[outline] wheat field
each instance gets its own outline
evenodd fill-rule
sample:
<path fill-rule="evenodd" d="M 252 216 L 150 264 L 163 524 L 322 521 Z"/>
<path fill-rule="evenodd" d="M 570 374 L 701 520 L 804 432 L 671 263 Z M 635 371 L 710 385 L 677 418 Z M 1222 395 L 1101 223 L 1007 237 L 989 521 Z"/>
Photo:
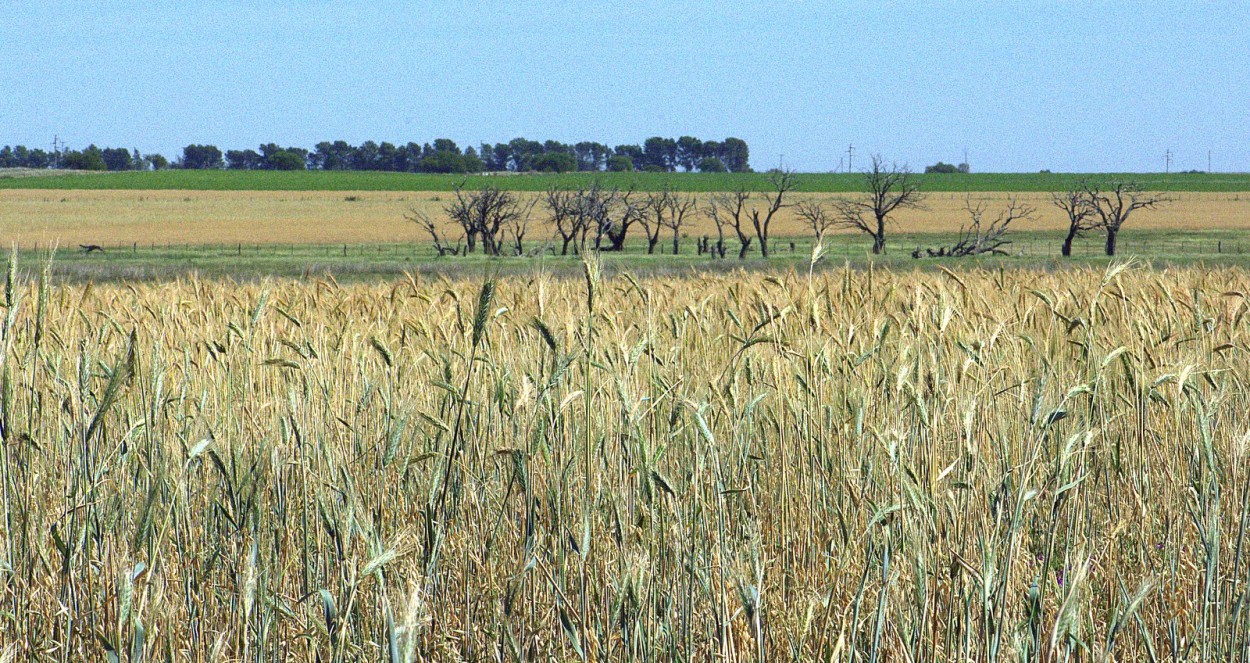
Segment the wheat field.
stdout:
<path fill-rule="evenodd" d="M 1249 273 L 1237 269 L 1148 271 L 1123 263 L 1105 270 L 912 272 L 832 270 L 637 279 L 586 263 L 584 279 L 535 274 L 497 281 L 408 279 L 366 284 L 287 280 L 240 284 L 193 280 L 137 284 L 57 285 L 11 268 L 5 293 L 0 420 L 4 505 L 0 531 L 0 659 L 136 661 L 695 660 L 742 661 L 1245 660 L 1250 642 L 1244 536 L 1250 490 Z"/>
<path fill-rule="evenodd" d="M 184 191 L 62 190 L 0 190 L 0 235 L 6 243 L 22 247 L 88 244 L 119 246 L 234 244 L 350 244 L 426 242 L 429 237 L 403 217 L 414 206 L 437 220 L 445 218 L 442 209 L 452 195 L 446 192 Z M 1173 202 L 1159 209 L 1137 213 L 1126 227 L 1132 230 L 1250 230 L 1250 193 L 1170 193 Z M 967 195 L 957 193 L 929 193 L 925 209 L 899 211 L 896 231 L 945 233 L 956 232 L 967 219 Z M 1067 227 L 1062 213 L 1050 204 L 1048 194 L 973 193 L 972 201 L 986 201 L 991 213 L 1005 205 L 1008 196 L 1014 195 L 1037 209 L 1037 220 L 1019 225 L 1021 230 L 1061 231 Z M 811 235 L 791 209 L 785 209 L 775 223 L 774 234 L 780 238 Z M 683 232 L 692 237 L 716 234 L 712 222 L 700 214 Z M 531 238 L 544 239 L 550 235 L 541 205 L 534 210 Z M 831 200 L 832 194 L 796 194 L 794 199 Z M 691 194 L 706 204 L 707 194 Z M 642 238 L 641 228 L 633 236 Z"/>

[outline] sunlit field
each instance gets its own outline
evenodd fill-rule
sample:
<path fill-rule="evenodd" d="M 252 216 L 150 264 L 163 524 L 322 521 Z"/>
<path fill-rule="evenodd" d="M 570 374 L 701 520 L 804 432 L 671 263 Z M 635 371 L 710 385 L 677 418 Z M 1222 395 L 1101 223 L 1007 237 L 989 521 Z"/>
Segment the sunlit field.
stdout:
<path fill-rule="evenodd" d="M 390 660 L 720 660 L 724 661 L 1227 660 L 1248 654 L 1245 522 L 1250 491 L 1250 330 L 1247 318 L 1250 272 L 1234 269 L 932 270 L 806 270 L 656 278 L 601 274 L 593 261 L 577 279 L 533 272 L 492 281 L 414 277 L 353 285 L 313 279 L 236 283 L 202 280 L 65 286 L 11 272 L 4 299 L 0 469 L 5 499 L 0 539 L 0 653 L 7 660 Z M 278 198 L 196 194 L 188 207 L 246 210 Z M 411 201 L 348 203 L 327 195 L 317 210 L 370 209 L 381 220 Z M 136 194 L 111 194 L 48 206 L 134 206 Z M 150 202 L 173 210 L 182 193 Z"/>
<path fill-rule="evenodd" d="M 71 247 L 85 243 L 116 247 L 176 245 L 425 243 L 430 238 L 403 216 L 413 207 L 445 222 L 443 210 L 452 194 L 445 192 L 208 191 L 46 190 L 0 190 L 0 236 L 7 243 L 29 248 L 54 242 Z M 899 211 L 895 227 L 899 233 L 954 233 L 968 220 L 967 201 L 986 201 L 991 210 L 1001 206 L 1012 195 L 1036 208 L 1037 220 L 1018 224 L 1021 231 L 1055 231 L 1057 244 L 1067 221 L 1062 212 L 1050 204 L 1049 193 L 969 193 L 929 193 L 925 209 Z M 1171 193 L 1172 202 L 1157 209 L 1136 213 L 1125 230 L 1173 230 L 1179 233 L 1214 230 L 1250 230 L 1250 193 Z M 790 208 L 781 211 L 773 232 L 780 237 L 804 237 L 812 234 Z M 547 212 L 540 204 L 533 209 L 530 234 L 532 245 L 540 245 L 553 234 L 546 224 Z M 715 227 L 705 214 L 698 214 L 683 231 L 694 245 L 694 238 L 715 234 Z M 829 200 L 839 194 L 795 194 L 790 200 Z M 711 194 L 693 194 L 704 207 Z"/>

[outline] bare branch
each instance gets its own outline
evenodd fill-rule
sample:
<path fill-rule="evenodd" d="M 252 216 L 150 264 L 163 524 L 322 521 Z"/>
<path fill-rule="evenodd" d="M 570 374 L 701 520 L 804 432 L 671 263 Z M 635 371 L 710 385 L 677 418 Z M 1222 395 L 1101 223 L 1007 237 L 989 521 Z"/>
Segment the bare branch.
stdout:
<path fill-rule="evenodd" d="M 725 227 L 732 227 L 740 243 L 739 259 L 744 259 L 754 238 L 750 235 L 745 212 L 747 205 L 752 197 L 752 193 L 741 188 L 731 192 L 713 195 L 706 212 L 716 225 L 720 234 Z M 720 251 L 723 258 L 724 250 L 722 241 Z"/>
<path fill-rule="evenodd" d="M 798 202 L 795 206 L 797 215 L 811 228 L 814 235 L 818 242 L 830 230 L 838 226 L 838 219 L 836 209 L 830 209 L 821 202 L 814 199 L 806 199 Z"/>
<path fill-rule="evenodd" d="M 1004 247 L 1013 243 L 1005 237 L 1014 222 L 1032 220 L 1035 216 L 1036 209 L 1013 198 L 1009 199 L 1006 208 L 986 223 L 986 205 L 984 201 L 973 202 L 969 197 L 964 206 L 969 215 L 969 222 L 962 226 L 958 241 L 953 245 L 936 249 L 926 249 L 924 253 L 931 257 L 966 257 L 982 255 L 1008 255 Z M 914 258 L 922 257 L 921 249 L 917 249 L 912 254 Z"/>
<path fill-rule="evenodd" d="M 1140 209 L 1153 209 L 1170 201 L 1170 197 L 1160 194 L 1153 195 L 1143 192 L 1135 182 L 1115 182 L 1105 189 L 1101 189 L 1089 183 L 1083 185 L 1084 194 L 1097 218 L 1096 227 L 1103 229 L 1107 233 L 1105 251 L 1107 256 L 1115 256 L 1117 235 L 1133 212 Z"/>
<path fill-rule="evenodd" d="M 839 200 L 835 205 L 837 212 L 836 226 L 857 230 L 873 237 L 873 252 L 878 254 L 884 251 L 887 229 L 892 215 L 899 209 L 918 209 L 923 207 L 924 196 L 911 172 L 905 167 L 900 168 L 896 165 L 886 166 L 881 156 L 874 156 L 871 168 L 864 173 L 865 192 L 860 198 Z"/>
<path fill-rule="evenodd" d="M 771 191 L 765 199 L 766 205 L 763 210 L 756 208 L 750 209 L 750 218 L 760 246 L 762 257 L 767 258 L 769 254 L 770 227 L 776 213 L 782 209 L 791 205 L 784 203 L 785 195 L 794 189 L 797 184 L 793 172 L 788 170 L 777 170 L 770 175 Z"/>
<path fill-rule="evenodd" d="M 426 213 L 413 207 L 404 215 L 405 219 L 418 225 L 431 236 L 435 249 L 440 257 L 447 255 L 457 255 L 462 251 L 463 235 L 455 240 L 455 244 L 453 246 Z"/>
<path fill-rule="evenodd" d="M 1097 227 L 1095 207 L 1086 192 L 1087 184 L 1081 183 L 1062 192 L 1055 192 L 1050 195 L 1052 204 L 1062 210 L 1068 218 L 1068 230 L 1061 248 L 1062 256 L 1070 256 L 1073 242 L 1076 238 L 1081 237 L 1088 231 Z"/>

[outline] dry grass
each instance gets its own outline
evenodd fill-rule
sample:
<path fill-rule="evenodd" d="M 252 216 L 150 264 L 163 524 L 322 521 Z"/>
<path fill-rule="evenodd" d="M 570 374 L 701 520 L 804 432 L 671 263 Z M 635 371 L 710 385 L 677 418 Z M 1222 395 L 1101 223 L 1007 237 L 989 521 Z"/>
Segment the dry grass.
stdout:
<path fill-rule="evenodd" d="M 427 241 L 415 225 L 405 222 L 402 215 L 413 205 L 439 219 L 449 192 L 336 192 L 0 190 L 0 237 L 23 246 L 46 245 L 55 240 L 64 245 L 90 243 L 106 245 L 155 244 L 342 244 Z M 1250 195 L 1231 193 L 1172 193 L 1175 202 L 1157 211 L 1138 213 L 1127 226 L 1131 229 L 1170 229 L 1175 230 L 1250 229 Z M 967 218 L 963 194 L 937 193 L 929 195 L 928 209 L 900 214 L 898 228 L 914 232 L 955 232 Z M 1060 230 L 1065 226 L 1061 213 L 1050 205 L 1046 194 L 1019 194 L 1039 209 L 1039 220 L 1021 229 Z M 790 209 L 775 223 L 776 236 L 799 236 L 809 234 Z M 716 232 L 710 221 L 701 216 L 686 232 L 692 237 Z M 975 199 L 1003 203 L 1008 193 L 974 194 Z M 533 238 L 550 234 L 536 224 Z M 829 200 L 832 194 L 821 194 L 812 197 Z M 536 211 L 536 221 L 543 217 L 541 205 Z"/>
<path fill-rule="evenodd" d="M 98 287 L 15 285 L 5 299 L 2 430 L 4 509 L 0 540 L 0 649 L 22 660 L 133 660 L 794 660 L 881 661 L 1226 659 L 1245 655 L 1250 628 L 1243 535 L 1250 491 L 1249 276 L 1240 270 L 892 273 L 881 271 L 601 280 L 592 263 L 585 279 L 515 278 L 492 285 L 446 280 L 365 285 L 286 281 L 242 286 L 199 281 Z"/>

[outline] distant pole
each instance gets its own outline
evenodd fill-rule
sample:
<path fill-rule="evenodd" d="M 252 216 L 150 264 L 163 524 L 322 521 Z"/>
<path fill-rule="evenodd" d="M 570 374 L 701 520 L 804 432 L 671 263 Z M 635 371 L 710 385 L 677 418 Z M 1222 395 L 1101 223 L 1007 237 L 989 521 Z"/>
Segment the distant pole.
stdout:
<path fill-rule="evenodd" d="M 847 172 L 852 172 L 853 168 L 853 157 L 854 149 L 853 144 L 848 145 L 847 155 Z"/>
<path fill-rule="evenodd" d="M 1208 149 L 1208 165 L 1207 172 L 1210 173 L 1212 172 L 1212 151 Z"/>
<path fill-rule="evenodd" d="M 1172 154 L 1169 148 L 1165 153 L 1165 174 L 1170 174 L 1170 165 L 1172 161 Z"/>

